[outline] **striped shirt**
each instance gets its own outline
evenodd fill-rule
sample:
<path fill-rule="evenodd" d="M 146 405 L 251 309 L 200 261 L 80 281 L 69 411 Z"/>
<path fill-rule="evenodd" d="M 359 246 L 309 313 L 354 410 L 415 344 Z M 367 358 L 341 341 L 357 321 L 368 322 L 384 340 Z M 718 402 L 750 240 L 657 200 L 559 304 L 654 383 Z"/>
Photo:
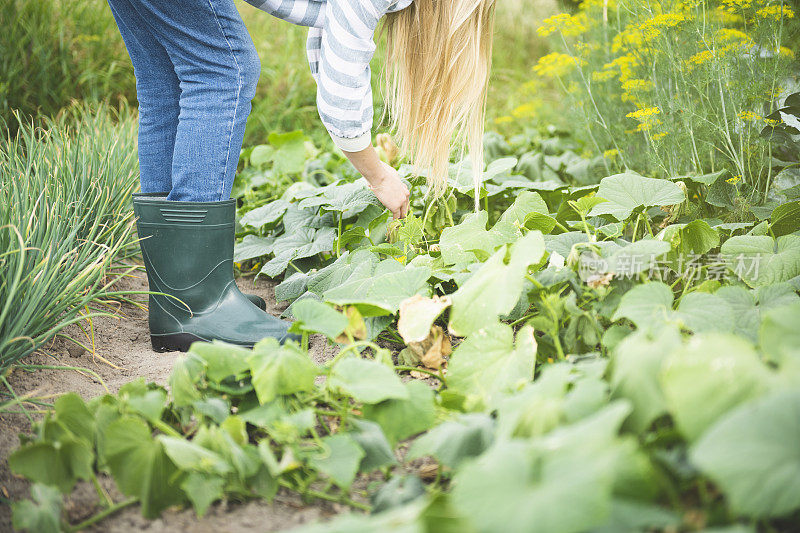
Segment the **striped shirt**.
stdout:
<path fill-rule="evenodd" d="M 316 100 L 320 118 L 339 149 L 350 152 L 359 151 L 370 145 L 373 114 L 370 62 L 375 51 L 374 35 L 380 18 L 386 13 L 398 11 L 409 6 L 413 0 L 245 0 L 255 7 L 291 23 L 309 27 L 306 50 L 311 72 L 317 84 Z"/>

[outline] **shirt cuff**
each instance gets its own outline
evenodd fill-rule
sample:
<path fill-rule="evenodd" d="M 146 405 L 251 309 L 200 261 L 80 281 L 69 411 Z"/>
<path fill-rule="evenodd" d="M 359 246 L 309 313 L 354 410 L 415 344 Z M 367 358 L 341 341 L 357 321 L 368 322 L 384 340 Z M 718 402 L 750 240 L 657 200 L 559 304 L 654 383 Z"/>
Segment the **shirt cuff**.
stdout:
<path fill-rule="evenodd" d="M 339 137 L 335 135 L 331 134 L 331 138 L 338 148 L 346 152 L 357 152 L 363 150 L 372 144 L 371 130 L 369 130 L 358 137 L 350 138 Z"/>

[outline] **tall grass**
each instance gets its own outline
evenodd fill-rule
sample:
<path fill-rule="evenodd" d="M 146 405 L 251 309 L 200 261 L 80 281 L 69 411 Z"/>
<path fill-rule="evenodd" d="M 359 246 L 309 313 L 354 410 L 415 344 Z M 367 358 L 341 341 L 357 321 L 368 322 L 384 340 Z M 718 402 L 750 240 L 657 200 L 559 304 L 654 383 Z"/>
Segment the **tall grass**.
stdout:
<path fill-rule="evenodd" d="M 15 110 L 26 116 L 53 115 L 74 99 L 98 100 L 112 98 L 123 98 L 135 102 L 135 83 L 132 67 L 108 6 L 105 0 L 0 0 L 0 118 L 15 127 L 13 116 Z"/>
<path fill-rule="evenodd" d="M 135 143 L 135 122 L 127 112 L 120 114 L 104 106 L 92 113 L 85 107 L 74 107 L 54 119 L 44 119 L 39 128 L 22 120 L 16 135 L 0 144 L 0 376 L 11 365 L 35 350 L 66 326 L 81 319 L 81 313 L 112 293 L 107 280 L 115 257 L 134 241 L 130 196 L 137 185 L 138 170 Z"/>

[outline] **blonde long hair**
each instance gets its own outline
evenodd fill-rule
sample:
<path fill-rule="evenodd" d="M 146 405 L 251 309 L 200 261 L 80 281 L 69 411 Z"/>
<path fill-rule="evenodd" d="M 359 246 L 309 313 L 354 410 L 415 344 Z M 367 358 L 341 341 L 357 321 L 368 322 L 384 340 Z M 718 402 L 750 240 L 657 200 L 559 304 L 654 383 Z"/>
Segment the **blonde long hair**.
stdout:
<path fill-rule="evenodd" d="M 451 146 L 452 142 L 469 152 L 476 192 L 476 210 L 483 166 L 483 138 L 487 88 L 490 74 L 494 20 L 494 0 L 414 0 L 408 8 L 387 15 L 384 28 L 387 34 L 387 55 L 384 72 L 384 89 L 391 126 L 398 138 L 402 150 L 418 169 L 428 171 L 428 183 L 435 196 L 440 196 L 446 189 Z"/>

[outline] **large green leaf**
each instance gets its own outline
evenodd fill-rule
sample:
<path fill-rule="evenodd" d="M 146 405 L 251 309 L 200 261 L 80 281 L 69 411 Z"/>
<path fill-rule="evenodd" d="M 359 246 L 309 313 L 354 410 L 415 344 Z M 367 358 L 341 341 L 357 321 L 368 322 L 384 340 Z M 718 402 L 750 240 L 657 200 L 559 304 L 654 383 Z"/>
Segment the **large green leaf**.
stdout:
<path fill-rule="evenodd" d="M 478 456 L 488 449 L 494 439 L 494 424 L 491 418 L 484 414 L 473 413 L 461 415 L 454 420 L 447 421 L 435 427 L 414 441 L 408 452 L 407 459 L 412 459 L 430 455 L 443 465 L 452 468 L 456 468 L 467 459 Z"/>
<path fill-rule="evenodd" d="M 35 482 L 57 487 L 64 493 L 70 493 L 78 479 L 91 479 L 94 454 L 89 444 L 82 439 L 78 439 L 67 434 L 54 442 L 36 442 L 22 447 L 13 452 L 8 458 L 8 463 L 12 472 L 25 477 Z"/>
<path fill-rule="evenodd" d="M 614 475 L 620 455 L 620 446 L 616 434 L 623 418 L 628 414 L 627 405 L 617 402 L 585 421 L 561 428 L 542 438 L 532 441 L 519 440 L 501 441 L 476 460 L 460 468 L 453 481 L 453 501 L 456 509 L 467 516 L 477 532 L 494 532 L 501 523 L 503 532 L 572 533 L 588 531 L 607 522 L 610 512 Z"/>
<path fill-rule="evenodd" d="M 441 256 L 445 264 L 452 265 L 459 265 L 471 263 L 491 255 L 495 249 L 508 241 L 508 239 L 495 230 L 487 231 L 486 226 L 488 219 L 488 214 L 485 210 L 480 212 L 468 214 L 461 223 L 444 229 L 440 238 L 440 244 Z M 479 258 L 474 251 L 478 252 L 483 256 Z"/>
<path fill-rule="evenodd" d="M 331 389 L 340 390 L 350 395 L 357 401 L 370 404 L 377 403 L 389 399 L 408 399 L 408 392 L 398 377 L 390 367 L 373 360 L 366 360 L 354 357 L 348 357 L 337 362 L 333 368 L 327 384 Z"/>
<path fill-rule="evenodd" d="M 522 227 L 539 230 L 546 234 L 550 232 L 556 224 L 556 220 L 550 216 L 547 205 L 538 193 L 529 191 L 523 191 L 515 198 L 514 202 L 502 215 L 492 230 L 505 234 L 511 231 L 512 235 Z"/>
<path fill-rule="evenodd" d="M 206 365 L 206 375 L 211 381 L 219 382 L 228 377 L 236 377 L 250 369 L 247 360 L 251 354 L 250 350 L 218 341 L 214 341 L 210 343 L 194 343 L 189 351 L 204 361 Z"/>
<path fill-rule="evenodd" d="M 364 456 L 360 462 L 359 471 L 364 472 L 369 472 L 382 467 L 396 464 L 397 460 L 392 449 L 392 447 L 383 431 L 378 423 L 367 420 L 359 419 L 352 419 L 354 430 L 347 434 L 364 450 Z"/>
<path fill-rule="evenodd" d="M 585 233 L 581 231 L 575 231 L 573 232 L 561 233 L 557 235 L 544 235 L 546 250 L 550 252 L 555 252 L 565 258 L 569 257 L 575 244 L 587 242 L 589 241 L 589 236 Z"/>
<path fill-rule="evenodd" d="M 800 392 L 795 390 L 775 393 L 763 398 L 743 405 L 727 414 L 708 430 L 691 450 L 691 460 L 714 481 L 726 496 L 733 511 L 754 517 L 773 517 L 784 516 L 800 508 Z"/>
<path fill-rule="evenodd" d="M 670 243 L 674 251 L 685 256 L 696 254 L 704 254 L 708 252 L 719 245 L 720 240 L 719 233 L 704 220 L 697 219 L 687 224 L 672 224 L 668 226 L 658 234 L 657 239 L 663 240 Z"/>
<path fill-rule="evenodd" d="M 341 433 L 321 438 L 323 449 L 311 455 L 309 462 L 312 467 L 328 476 L 334 483 L 343 488 L 348 488 L 354 479 L 362 459 L 365 455 L 364 450 L 349 436 Z"/>
<path fill-rule="evenodd" d="M 448 390 L 461 394 L 467 398 L 466 404 L 472 408 L 483 407 L 491 403 L 493 397 L 500 393 L 511 391 L 532 379 L 537 347 L 533 328 L 526 326 L 517 333 L 515 347 L 511 327 L 501 323 L 490 323 L 472 334 L 460 344 L 451 357 L 448 369 Z"/>
<path fill-rule="evenodd" d="M 274 237 L 260 237 L 253 235 L 246 235 L 243 240 L 235 245 L 233 261 L 239 262 L 268 255 L 273 252 Z"/>
<path fill-rule="evenodd" d="M 367 250 L 358 250 L 351 253 L 346 253 L 341 256 L 333 263 L 310 275 L 307 285 L 310 292 L 321 295 L 327 290 L 341 285 L 351 279 L 360 279 L 371 275 L 375 270 L 377 266 L 381 262 L 376 254 Z"/>
<path fill-rule="evenodd" d="M 226 474 L 231 470 L 230 466 L 226 463 L 222 456 L 195 443 L 179 437 L 163 435 L 159 435 L 158 439 L 164 447 L 164 451 L 176 466 L 182 470 L 202 472 L 213 474 Z"/>
<path fill-rule="evenodd" d="M 762 321 L 759 336 L 761 346 L 768 361 L 784 364 L 791 363 L 800 364 L 800 330 L 797 326 L 800 322 L 800 303 L 795 303 L 790 306 L 768 312 Z"/>
<path fill-rule="evenodd" d="M 121 492 L 126 495 L 139 498 L 142 508 L 142 514 L 148 518 L 155 518 L 167 507 L 180 503 L 185 499 L 179 487 L 182 480 L 174 464 L 165 453 L 161 442 L 153 438 L 147 424 L 137 418 L 126 416 L 111 423 L 105 431 L 105 460 Z"/>
<path fill-rule="evenodd" d="M 32 533 L 58 533 L 62 532 L 61 521 L 61 516 L 63 504 L 62 497 L 57 489 L 43 484 L 35 483 L 31 488 L 31 494 L 32 500 L 21 500 L 12 504 L 13 517 L 12 521 L 14 529 L 18 531 L 28 531 Z"/>
<path fill-rule="evenodd" d="M 664 359 L 681 344 L 681 336 L 675 328 L 665 327 L 657 330 L 651 335 L 643 331 L 638 331 L 622 340 L 614 350 L 612 360 L 611 383 L 613 396 L 627 399 L 631 402 L 632 411 L 626 423 L 636 432 L 643 432 L 653 420 L 667 411 L 667 406 L 658 379 Z"/>
<path fill-rule="evenodd" d="M 435 413 L 434 394 L 430 387 L 422 382 L 414 380 L 404 384 L 408 397 L 404 399 L 389 399 L 373 405 L 364 405 L 362 411 L 365 418 L 376 422 L 380 425 L 389 441 L 393 444 L 415 435 L 432 427 L 435 421 Z"/>
<path fill-rule="evenodd" d="M 758 397 L 770 389 L 775 380 L 771 372 L 760 360 L 752 346 L 741 338 L 730 335 L 708 334 L 692 338 L 686 346 L 673 352 L 665 361 L 660 380 L 667 406 L 681 432 L 691 441 L 695 440 L 720 417 L 736 406 L 750 399 Z"/>
<path fill-rule="evenodd" d="M 344 331 L 348 324 L 348 320 L 345 315 L 337 311 L 330 306 L 320 302 L 310 299 L 305 299 L 292 304 L 292 313 L 297 320 L 292 325 L 292 329 L 296 330 L 321 333 L 332 339 L 336 338 L 340 334 Z"/>
<path fill-rule="evenodd" d="M 224 497 L 224 490 L 225 480 L 222 478 L 194 471 L 189 473 L 185 480 L 182 482 L 181 487 L 191 502 L 198 517 L 201 519 L 209 507 L 212 503 Z"/>
<path fill-rule="evenodd" d="M 355 304 L 364 305 L 366 314 L 393 314 L 397 312 L 402 301 L 414 295 L 428 291 L 427 281 L 431 274 L 430 268 L 424 267 L 404 267 L 399 263 L 391 259 L 387 259 L 380 263 L 374 272 L 357 279 L 352 278 L 340 285 L 326 290 L 323 296 L 325 300 L 338 305 Z"/>
<path fill-rule="evenodd" d="M 255 345 L 253 351 L 247 361 L 250 367 L 252 382 L 260 403 L 265 404 L 272 401 L 277 395 L 285 395 L 314 390 L 314 381 L 318 372 L 318 368 L 305 352 L 301 351 L 293 342 L 281 345 L 274 339 L 266 339 Z"/>
<path fill-rule="evenodd" d="M 655 263 L 659 261 L 659 258 L 670 250 L 670 244 L 658 240 L 647 238 L 622 246 L 618 244 L 607 246 L 603 251 L 603 256 L 605 263 L 605 271 L 615 273 L 615 277 L 635 278 L 641 273 L 647 273 Z"/>
<path fill-rule="evenodd" d="M 271 154 L 271 159 L 273 162 L 273 170 L 278 173 L 298 173 L 303 170 L 307 157 L 305 144 L 308 139 L 301 130 L 297 130 L 286 133 L 278 133 L 274 132 L 269 134 L 268 140 L 274 150 Z"/>
<path fill-rule="evenodd" d="M 84 401 L 77 393 L 71 392 L 61 396 L 54 402 L 55 418 L 68 430 L 76 437 L 84 440 L 88 445 L 93 445 L 95 440 L 95 428 L 94 417 L 87 407 Z"/>
<path fill-rule="evenodd" d="M 681 299 L 677 309 L 673 310 L 672 291 L 669 286 L 661 282 L 651 282 L 635 286 L 621 298 L 620 303 L 612 319 L 628 318 L 641 329 L 657 329 L 665 322 L 671 322 L 696 332 L 709 331 L 729 331 L 733 329 L 734 320 L 733 311 L 726 300 L 713 294 L 698 292 L 689 293 Z"/>
<path fill-rule="evenodd" d="M 358 214 L 371 205 L 381 205 L 374 193 L 367 188 L 364 180 L 351 183 L 336 183 L 317 189 L 314 196 L 302 200 L 299 204 L 300 208 L 319 207 L 326 210 L 343 212 L 343 217 L 349 217 Z"/>
<path fill-rule="evenodd" d="M 267 224 L 273 223 L 281 219 L 288 208 L 290 204 L 285 200 L 279 199 L 249 211 L 242 216 L 240 223 L 245 226 L 249 226 L 259 228 Z M 254 236 L 246 236 L 240 246 L 246 249 L 249 243 L 253 244 L 260 243 L 267 244 L 271 247 L 270 239 L 265 239 Z M 237 246 L 236 254 L 242 253 L 239 246 Z M 253 237 L 248 240 L 247 237 Z M 257 255 L 252 256 L 257 258 Z"/>
<path fill-rule="evenodd" d="M 776 309 L 790 305 L 800 300 L 798 296 L 789 284 L 783 283 L 774 285 L 766 285 L 754 290 L 749 290 L 741 286 L 724 286 L 717 290 L 714 294 L 726 300 L 733 311 L 735 333 L 747 338 L 754 344 L 758 342 L 759 329 L 764 313 Z"/>
<path fill-rule="evenodd" d="M 306 227 L 300 227 L 291 232 L 274 240 L 272 253 L 276 256 L 262 266 L 261 273 L 271 277 L 275 277 L 285 271 L 290 261 L 297 259 L 314 256 L 319 253 L 331 251 L 335 234 L 334 227 L 325 227 L 318 230 Z"/>
<path fill-rule="evenodd" d="M 506 259 L 506 248 L 502 247 L 471 277 L 452 296 L 453 302 L 449 326 L 452 333 L 461 336 L 465 336 L 482 328 L 487 322 L 500 315 L 506 314 L 512 310 L 520 297 L 528 267 L 540 260 L 544 252 L 544 243 L 541 233 L 537 231 L 532 231 L 511 245 L 508 262 Z"/>
<path fill-rule="evenodd" d="M 664 206 L 679 204 L 685 200 L 685 193 L 678 185 L 668 180 L 661 179 L 647 178 L 632 172 L 627 172 L 603 178 L 596 195 L 609 201 L 595 205 L 589 216 L 603 215 L 608 214 L 621 221 L 627 219 L 633 211 L 641 207 Z"/>
<path fill-rule="evenodd" d="M 791 202 L 785 203 L 780 205 L 774 209 L 771 215 L 771 223 L 770 228 L 773 235 L 780 236 L 796 232 L 800 229 L 800 200 L 796 200 Z"/>
<path fill-rule="evenodd" d="M 721 251 L 726 257 L 730 269 L 747 284 L 752 287 L 763 286 L 788 281 L 800 274 L 800 236 L 792 235 L 786 235 L 774 240 L 768 236 L 745 235 L 732 237 L 722 244 Z"/>

